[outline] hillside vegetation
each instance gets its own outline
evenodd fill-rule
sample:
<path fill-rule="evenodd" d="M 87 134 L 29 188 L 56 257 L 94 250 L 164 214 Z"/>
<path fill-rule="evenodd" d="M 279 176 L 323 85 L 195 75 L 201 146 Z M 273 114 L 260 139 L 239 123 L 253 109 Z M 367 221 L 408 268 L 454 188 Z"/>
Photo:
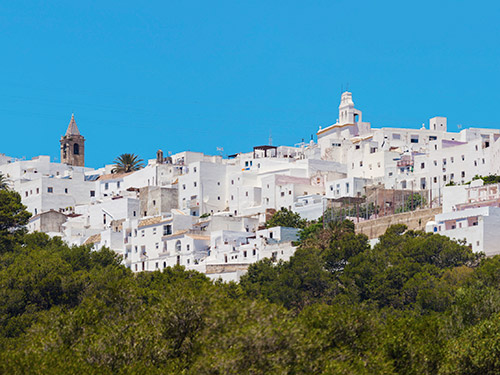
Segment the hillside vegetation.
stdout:
<path fill-rule="evenodd" d="M 69 247 L 57 238 L 52 239 L 41 233 L 27 234 L 23 228 L 28 219 L 17 193 L 0 190 L 0 373 L 13 374 L 387 374 L 498 374 L 500 370 L 500 257 L 483 259 L 465 246 L 438 235 L 409 231 L 403 226 L 391 227 L 372 250 L 365 235 L 355 235 L 353 223 L 348 221 L 326 225 L 311 224 L 303 230 L 299 249 L 289 262 L 273 263 L 267 259 L 252 265 L 240 284 L 212 282 L 204 275 L 177 267 L 158 272 L 132 274 L 112 251 L 104 249 L 95 253 L 85 246 Z"/>

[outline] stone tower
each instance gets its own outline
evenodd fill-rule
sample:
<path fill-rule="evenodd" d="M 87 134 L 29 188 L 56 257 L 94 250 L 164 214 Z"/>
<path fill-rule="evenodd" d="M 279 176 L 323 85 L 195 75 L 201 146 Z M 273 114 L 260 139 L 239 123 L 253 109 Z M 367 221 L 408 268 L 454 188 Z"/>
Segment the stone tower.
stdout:
<path fill-rule="evenodd" d="M 61 137 L 60 141 L 61 149 L 61 163 L 76 166 L 84 166 L 84 149 L 85 139 L 80 133 L 77 126 L 74 117 L 73 113 L 65 135 Z"/>

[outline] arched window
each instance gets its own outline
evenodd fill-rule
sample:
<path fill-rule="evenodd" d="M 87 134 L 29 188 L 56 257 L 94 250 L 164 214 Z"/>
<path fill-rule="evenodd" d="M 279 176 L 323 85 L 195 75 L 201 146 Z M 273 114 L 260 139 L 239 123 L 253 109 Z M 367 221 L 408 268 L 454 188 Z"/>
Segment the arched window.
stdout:
<path fill-rule="evenodd" d="M 73 154 L 75 155 L 79 155 L 79 144 L 77 144 L 75 143 L 73 147 Z"/>
<path fill-rule="evenodd" d="M 175 245 L 175 247 L 176 251 L 180 252 L 181 250 L 181 241 L 179 240 L 178 239 Z"/>

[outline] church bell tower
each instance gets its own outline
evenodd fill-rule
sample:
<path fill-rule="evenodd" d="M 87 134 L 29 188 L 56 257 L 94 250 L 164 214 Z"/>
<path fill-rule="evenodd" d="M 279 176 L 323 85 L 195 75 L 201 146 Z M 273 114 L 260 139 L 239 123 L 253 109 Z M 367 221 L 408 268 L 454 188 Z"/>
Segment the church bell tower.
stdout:
<path fill-rule="evenodd" d="M 61 137 L 60 141 L 61 159 L 61 163 L 74 166 L 84 166 L 84 149 L 85 139 L 80 133 L 77 126 L 74 117 L 73 113 L 65 135 Z"/>

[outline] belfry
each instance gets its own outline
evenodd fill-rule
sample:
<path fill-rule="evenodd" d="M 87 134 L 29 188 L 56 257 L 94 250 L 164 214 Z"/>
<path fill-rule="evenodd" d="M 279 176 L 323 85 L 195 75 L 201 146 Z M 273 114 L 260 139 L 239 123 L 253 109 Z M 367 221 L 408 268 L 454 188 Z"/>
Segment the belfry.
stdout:
<path fill-rule="evenodd" d="M 73 113 L 65 135 L 61 137 L 60 141 L 61 159 L 61 163 L 74 166 L 79 166 L 83 167 L 85 163 L 84 160 L 84 156 L 85 148 L 84 150 L 85 141 L 84 137 L 80 133 L 77 126 L 74 117 Z"/>

